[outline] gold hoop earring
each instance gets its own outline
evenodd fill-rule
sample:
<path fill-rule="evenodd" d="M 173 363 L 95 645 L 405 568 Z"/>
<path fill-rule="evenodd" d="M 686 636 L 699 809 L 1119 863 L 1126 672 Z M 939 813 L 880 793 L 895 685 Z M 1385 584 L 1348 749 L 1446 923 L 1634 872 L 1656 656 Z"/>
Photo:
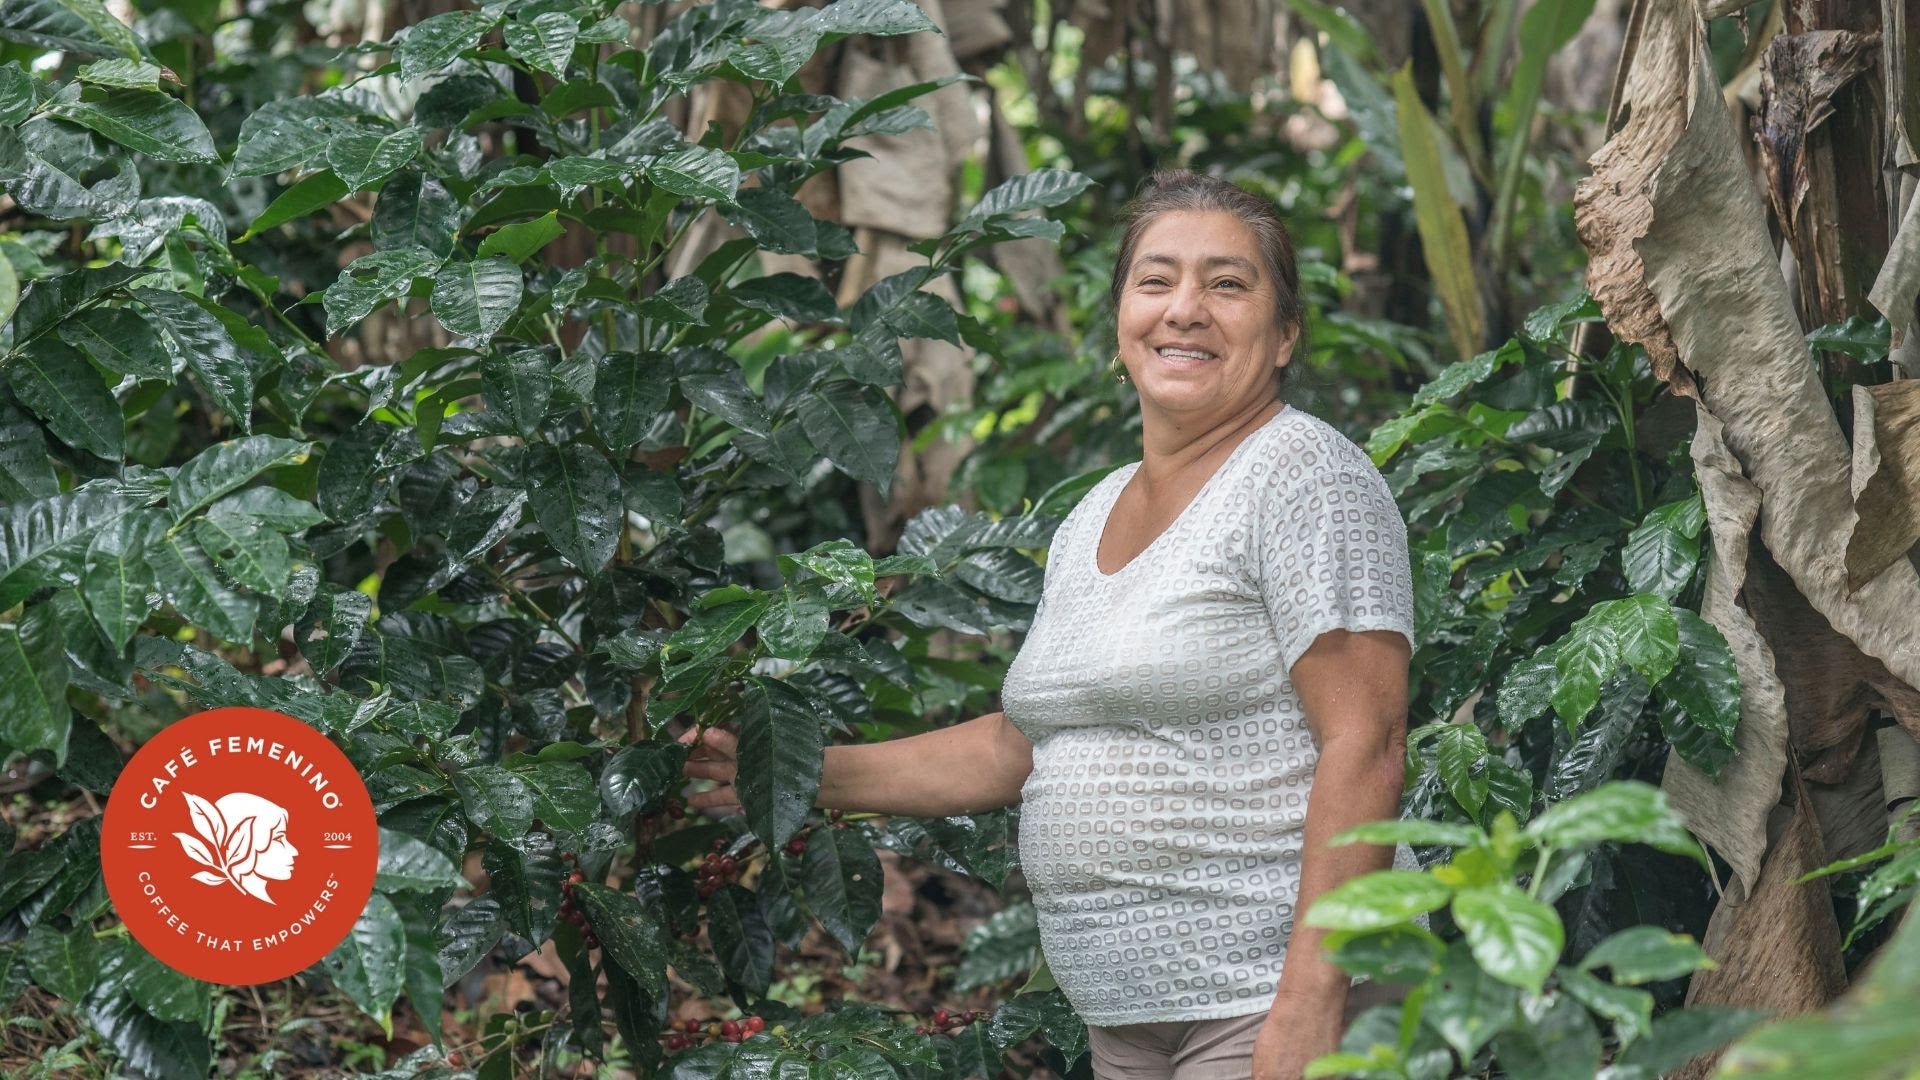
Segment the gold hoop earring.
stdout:
<path fill-rule="evenodd" d="M 1121 361 L 1119 352 L 1116 352 L 1110 362 L 1110 370 L 1112 370 L 1115 381 L 1124 383 L 1128 381 L 1128 376 L 1125 368 Z"/>

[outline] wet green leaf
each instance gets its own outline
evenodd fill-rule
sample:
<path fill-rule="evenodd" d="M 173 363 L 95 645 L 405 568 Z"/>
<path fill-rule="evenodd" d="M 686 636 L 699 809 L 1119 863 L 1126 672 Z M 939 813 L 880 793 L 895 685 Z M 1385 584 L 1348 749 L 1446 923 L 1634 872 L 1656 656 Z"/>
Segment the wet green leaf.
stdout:
<path fill-rule="evenodd" d="M 801 693 L 777 680 L 753 679 L 741 692 L 738 716 L 740 731 L 738 751 L 742 769 L 737 788 L 750 825 L 770 850 L 782 847 L 804 823 L 818 793 L 824 752 L 824 738 L 817 718 Z"/>
<path fill-rule="evenodd" d="M 385 1026 L 390 1026 L 391 1007 L 404 984 L 406 942 L 400 916 L 384 893 L 374 892 L 348 935 L 323 961 L 323 966 L 339 987 L 358 1007 Z"/>
<path fill-rule="evenodd" d="M 211 135 L 197 113 L 170 94 L 155 90 L 135 89 L 112 89 L 92 101 L 82 98 L 76 85 L 48 106 L 47 113 L 88 128 L 132 150 L 161 160 L 189 164 L 217 164 L 219 160 Z"/>
<path fill-rule="evenodd" d="M 14 356 L 6 371 L 14 393 L 25 406 L 45 420 L 54 435 L 67 444 L 115 463 L 125 455 L 125 422 L 120 406 L 99 373 L 80 351 L 56 338 L 43 337 Z"/>

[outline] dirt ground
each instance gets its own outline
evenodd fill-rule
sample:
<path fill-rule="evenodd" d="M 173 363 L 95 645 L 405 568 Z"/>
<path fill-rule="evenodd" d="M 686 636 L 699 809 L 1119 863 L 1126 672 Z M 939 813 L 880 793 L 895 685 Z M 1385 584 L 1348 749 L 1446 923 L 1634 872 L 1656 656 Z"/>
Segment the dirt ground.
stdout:
<path fill-rule="evenodd" d="M 816 926 L 796 950 L 778 949 L 775 971 L 782 999 L 806 1013 L 847 998 L 923 1016 L 942 1006 L 955 1014 L 971 1009 L 989 1013 L 1013 988 L 980 987 L 961 995 L 952 989 L 966 934 L 1003 907 L 994 889 L 964 876 L 906 861 L 882 851 L 886 878 L 881 919 L 856 964 Z M 317 1078 L 375 1071 L 432 1042 L 405 998 L 395 1006 L 391 1036 L 312 972 L 274 983 L 226 990 L 214 998 L 222 1036 L 215 1045 L 215 1076 Z M 568 973 L 550 944 L 509 965 L 497 953 L 447 990 L 442 1020 L 446 1049 L 467 1057 L 478 1052 L 484 1018 L 499 1012 L 565 1012 Z M 0 1075 L 105 1076 L 111 1074 L 111 1054 L 89 1035 L 70 1004 L 28 985 L 9 1007 L 9 1022 L 0 1026 Z M 0 818 L 18 834 L 18 848 L 33 848 L 101 810 L 91 794 L 28 775 L 0 777 Z M 730 1000 L 707 1001 L 674 976 L 671 1021 L 706 1020 L 738 1015 Z M 1011 1051 L 1006 1075 L 1051 1080 L 1055 1075 L 1037 1063 L 1033 1045 Z M 556 1076 L 632 1076 L 583 1061 Z"/>

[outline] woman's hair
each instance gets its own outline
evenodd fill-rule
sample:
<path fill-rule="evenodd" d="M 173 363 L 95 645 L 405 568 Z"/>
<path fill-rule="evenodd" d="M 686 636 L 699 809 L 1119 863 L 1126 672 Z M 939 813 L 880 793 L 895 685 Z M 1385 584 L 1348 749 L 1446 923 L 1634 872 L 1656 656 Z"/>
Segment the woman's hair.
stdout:
<path fill-rule="evenodd" d="M 1276 374 L 1276 395 L 1291 382 L 1296 361 L 1306 353 L 1305 310 L 1300 298 L 1298 272 L 1291 239 L 1281 216 L 1272 202 L 1220 178 L 1184 170 L 1158 170 L 1151 174 L 1121 213 L 1125 225 L 1110 284 L 1110 303 L 1116 319 L 1124 287 L 1140 236 L 1157 219 L 1166 213 L 1187 211 L 1231 213 L 1251 230 L 1275 290 L 1274 317 L 1277 325 L 1295 331 L 1292 360 Z"/>
<path fill-rule="evenodd" d="M 244 890 L 270 903 L 274 902 L 266 894 L 266 881 L 256 871 L 258 859 L 272 844 L 276 834 L 283 833 L 288 823 L 288 813 L 283 807 L 267 799 L 245 792 L 232 792 L 213 801 L 230 829 L 247 824 L 249 836 L 240 862 L 232 870 Z"/>

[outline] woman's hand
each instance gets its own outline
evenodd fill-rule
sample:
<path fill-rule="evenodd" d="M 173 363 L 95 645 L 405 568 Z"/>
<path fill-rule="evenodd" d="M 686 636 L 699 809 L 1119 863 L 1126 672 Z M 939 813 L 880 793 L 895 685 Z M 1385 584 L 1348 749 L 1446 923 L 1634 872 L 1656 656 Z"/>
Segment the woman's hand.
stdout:
<path fill-rule="evenodd" d="M 736 788 L 738 741 L 735 735 L 721 728 L 714 727 L 704 729 L 696 728 L 684 733 L 677 741 L 692 747 L 682 771 L 689 778 L 715 780 L 720 785 L 710 790 L 696 793 L 688 797 L 688 805 L 718 818 L 744 813 Z"/>
<path fill-rule="evenodd" d="M 1251 1064 L 1251 1077 L 1255 1080 L 1300 1080 L 1306 1065 L 1317 1057 L 1337 1050 L 1344 1025 L 1344 1005 L 1330 995 L 1282 995 L 1277 998 L 1255 1039 Z"/>

